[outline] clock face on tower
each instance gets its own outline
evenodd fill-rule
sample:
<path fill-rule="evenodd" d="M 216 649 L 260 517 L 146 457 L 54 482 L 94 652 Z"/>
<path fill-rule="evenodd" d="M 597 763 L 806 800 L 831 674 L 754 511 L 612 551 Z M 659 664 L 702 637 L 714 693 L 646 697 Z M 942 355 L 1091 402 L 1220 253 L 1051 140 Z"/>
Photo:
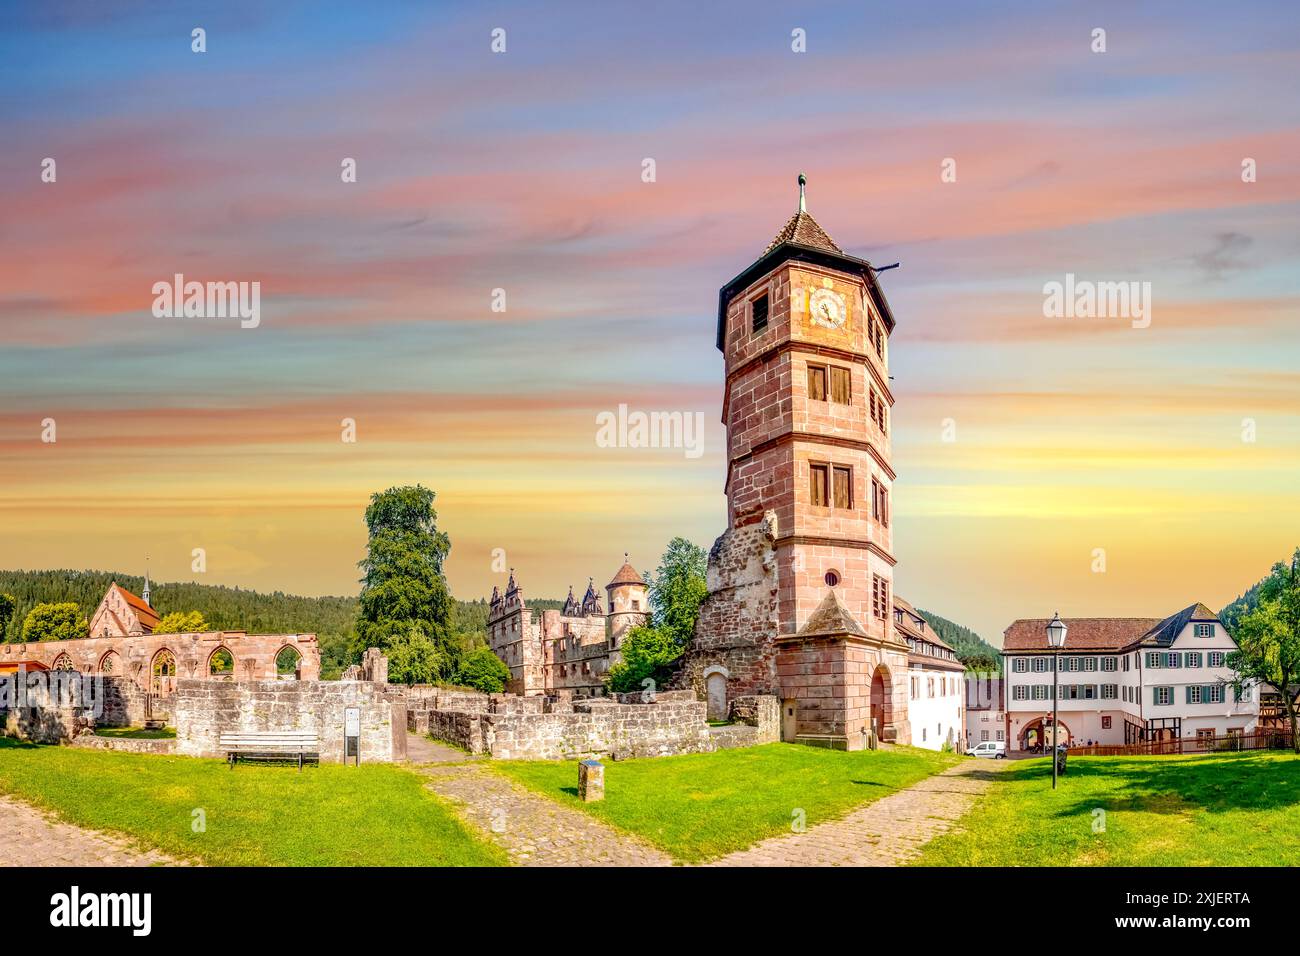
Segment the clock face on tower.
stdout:
<path fill-rule="evenodd" d="M 842 329 L 846 320 L 846 306 L 844 297 L 830 289 L 822 288 L 812 292 L 809 302 L 809 310 L 812 320 L 817 324 L 830 329 Z"/>

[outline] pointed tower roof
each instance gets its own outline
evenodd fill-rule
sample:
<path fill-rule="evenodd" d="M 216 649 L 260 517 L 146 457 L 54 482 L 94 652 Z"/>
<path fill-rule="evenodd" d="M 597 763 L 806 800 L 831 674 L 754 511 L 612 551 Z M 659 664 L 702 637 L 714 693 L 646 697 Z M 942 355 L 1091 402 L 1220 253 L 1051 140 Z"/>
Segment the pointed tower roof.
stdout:
<path fill-rule="evenodd" d="M 585 615 L 598 614 L 603 613 L 601 606 L 600 599 L 594 589 L 594 579 L 589 578 L 589 584 L 582 603 L 582 613 Z"/>
<path fill-rule="evenodd" d="M 622 585 L 645 585 L 645 582 L 640 575 L 630 564 L 628 560 L 628 554 L 626 551 L 624 563 L 607 586 L 607 589 Z"/>
<path fill-rule="evenodd" d="M 807 262 L 861 277 L 876 308 L 891 332 L 895 326 L 895 319 L 876 278 L 876 270 L 868 261 L 846 254 L 808 212 L 805 193 L 806 177 L 801 173 L 799 177 L 799 204 L 795 213 L 777 234 L 758 259 L 720 289 L 716 344 L 720 351 L 724 349 L 728 306 L 733 298 L 785 262 L 790 260 Z"/>
<path fill-rule="evenodd" d="M 867 633 L 857 621 L 840 602 L 833 589 L 828 589 L 827 593 L 817 608 L 798 632 L 797 637 L 851 635 L 867 638 Z"/>
<path fill-rule="evenodd" d="M 798 179 L 800 190 L 799 208 L 796 212 L 763 251 L 764 256 L 786 243 L 791 243 L 843 255 L 843 251 L 807 211 L 805 194 L 806 178 L 801 172 Z"/>

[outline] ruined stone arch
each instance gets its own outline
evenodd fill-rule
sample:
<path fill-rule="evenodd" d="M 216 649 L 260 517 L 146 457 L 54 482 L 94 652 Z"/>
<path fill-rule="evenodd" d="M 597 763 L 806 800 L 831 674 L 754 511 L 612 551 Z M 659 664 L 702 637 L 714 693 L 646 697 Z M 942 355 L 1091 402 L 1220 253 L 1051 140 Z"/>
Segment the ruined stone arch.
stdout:
<path fill-rule="evenodd" d="M 206 667 L 206 677 L 218 680 L 234 680 L 236 662 L 233 652 L 223 644 L 214 649 L 208 656 Z"/>
<path fill-rule="evenodd" d="M 109 650 L 102 655 L 97 665 L 97 669 L 100 674 L 107 675 L 118 675 L 123 673 L 121 656 L 114 650 Z"/>
<path fill-rule="evenodd" d="M 296 680 L 300 678 L 303 655 L 294 645 L 286 643 L 275 654 L 273 661 L 276 679 L 285 680 Z"/>
<path fill-rule="evenodd" d="M 162 647 L 152 657 L 150 667 L 150 690 L 156 694 L 170 694 L 174 688 L 177 672 L 177 663 L 175 653 L 166 647 Z"/>

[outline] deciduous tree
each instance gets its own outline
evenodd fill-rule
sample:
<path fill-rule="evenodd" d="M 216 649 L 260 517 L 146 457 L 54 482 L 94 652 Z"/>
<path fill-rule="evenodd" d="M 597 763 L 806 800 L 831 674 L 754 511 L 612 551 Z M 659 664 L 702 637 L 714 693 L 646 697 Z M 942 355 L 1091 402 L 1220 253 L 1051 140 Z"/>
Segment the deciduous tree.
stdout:
<path fill-rule="evenodd" d="M 1235 687 L 1262 682 L 1270 685 L 1280 693 L 1287 716 L 1294 751 L 1300 755 L 1300 733 L 1294 696 L 1295 686 L 1300 683 L 1300 548 L 1296 548 L 1290 564 L 1277 563 L 1269 576 L 1260 583 L 1257 606 L 1238 621 L 1235 637 L 1239 649 L 1226 655 L 1226 663 L 1233 670 Z"/>
<path fill-rule="evenodd" d="M 154 633 L 163 634 L 203 633 L 211 629 L 200 611 L 195 610 L 187 612 L 170 612 L 162 617 L 154 629 Z"/>
<path fill-rule="evenodd" d="M 25 642 L 80 639 L 87 637 L 89 625 L 87 620 L 76 603 L 66 602 L 62 603 L 45 603 L 36 605 L 23 621 L 22 638 Z"/>

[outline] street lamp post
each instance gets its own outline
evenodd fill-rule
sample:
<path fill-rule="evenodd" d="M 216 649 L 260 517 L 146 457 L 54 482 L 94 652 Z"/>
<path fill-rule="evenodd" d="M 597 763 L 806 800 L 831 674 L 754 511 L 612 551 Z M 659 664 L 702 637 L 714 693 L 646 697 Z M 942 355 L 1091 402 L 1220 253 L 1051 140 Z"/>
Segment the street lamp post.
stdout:
<path fill-rule="evenodd" d="M 1057 748 L 1059 744 L 1057 716 L 1058 712 L 1059 652 L 1064 647 L 1068 626 L 1060 619 L 1058 611 L 1046 627 L 1048 642 L 1053 651 L 1053 698 L 1052 745 L 1051 755 L 1053 772 L 1052 787 L 1056 790 L 1058 774 L 1058 763 Z"/>

